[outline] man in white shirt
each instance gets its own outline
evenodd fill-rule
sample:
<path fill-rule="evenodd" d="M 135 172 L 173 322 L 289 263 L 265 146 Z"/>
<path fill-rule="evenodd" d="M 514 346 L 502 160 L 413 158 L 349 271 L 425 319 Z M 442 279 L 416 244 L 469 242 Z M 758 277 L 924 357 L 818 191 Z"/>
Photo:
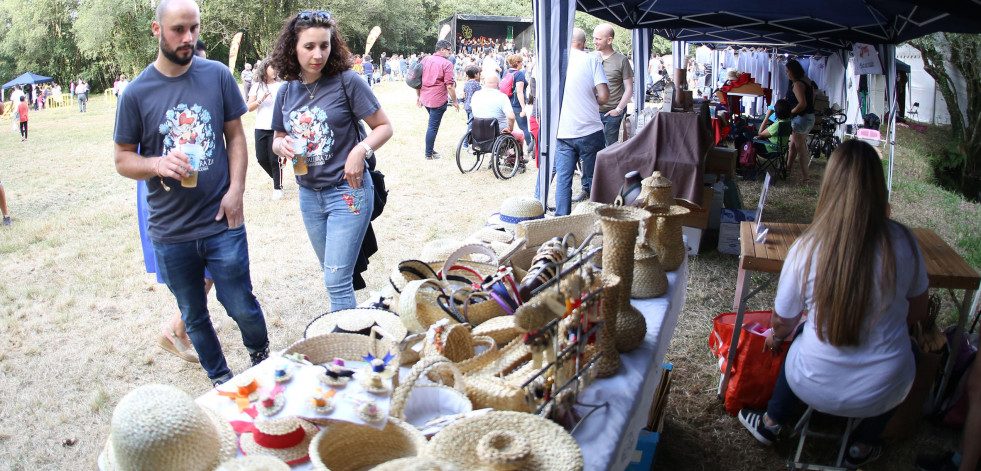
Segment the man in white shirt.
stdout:
<path fill-rule="evenodd" d="M 483 88 L 475 92 L 471 100 L 472 113 L 474 118 L 492 118 L 498 120 L 499 128 L 502 132 L 510 132 L 519 142 L 523 142 L 523 131 L 515 129 L 515 117 L 510 99 L 504 93 L 499 90 L 500 79 L 494 72 L 484 78 Z"/>
<path fill-rule="evenodd" d="M 598 60 L 584 51 L 586 36 L 582 29 L 574 28 L 572 36 L 566 79 L 557 135 L 557 150 L 555 155 L 556 181 L 556 216 L 568 215 L 571 211 L 571 185 L 576 162 L 581 159 L 583 163 L 581 181 L 583 193 L 576 197 L 577 202 L 586 199 L 590 192 L 596 153 L 605 146 L 604 125 L 600 119 L 599 106 L 605 104 L 609 99 L 609 89 L 607 79 L 602 66 Z"/>
<path fill-rule="evenodd" d="M 490 51 L 488 51 L 482 63 L 482 73 L 481 75 L 482 79 L 495 74 L 500 78 L 502 69 L 501 68 L 494 53 Z"/>

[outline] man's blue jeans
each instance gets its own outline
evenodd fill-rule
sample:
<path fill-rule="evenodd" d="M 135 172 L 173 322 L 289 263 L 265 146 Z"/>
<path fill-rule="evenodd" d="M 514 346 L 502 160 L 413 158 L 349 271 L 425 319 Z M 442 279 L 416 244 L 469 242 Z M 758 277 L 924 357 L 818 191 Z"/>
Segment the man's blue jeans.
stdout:
<path fill-rule="evenodd" d="M 582 176 L 581 180 L 582 190 L 588 195 L 591 189 L 596 153 L 604 147 L 604 135 L 602 130 L 582 137 L 557 140 L 557 150 L 555 154 L 556 182 L 556 216 L 570 215 L 571 209 L 571 186 L 577 160 L 582 159 Z"/>
<path fill-rule="evenodd" d="M 193 241 L 168 244 L 153 242 L 158 273 L 176 298 L 189 337 L 209 378 L 214 379 L 231 374 L 211 322 L 207 306 L 207 297 L 204 286 L 205 267 L 209 271 L 214 282 L 217 298 L 239 326 L 244 344 L 250 353 L 261 351 L 268 347 L 268 336 L 263 313 L 252 291 L 246 230 L 244 225 L 214 235 Z"/>
<path fill-rule="evenodd" d="M 303 187 L 299 187 L 299 203 L 305 227 L 324 273 L 324 281 L 330 300 L 331 311 L 353 308 L 357 305 L 353 285 L 354 269 L 363 239 L 368 227 L 373 208 L 374 198 L 372 181 L 366 170 L 362 177 L 362 187 L 355 190 L 345 181 L 335 186 L 317 190 Z"/>
<path fill-rule="evenodd" d="M 603 116 L 606 114 L 600 111 L 600 117 L 604 127 L 605 146 L 609 146 L 619 141 L 619 132 L 623 117 L 623 113 L 627 113 L 625 109 L 619 116 Z"/>
<path fill-rule="evenodd" d="M 443 114 L 444 114 L 447 108 L 447 103 L 439 107 L 433 108 L 426 107 L 429 113 L 429 119 L 428 128 L 426 136 L 426 145 L 425 156 L 430 157 L 434 151 L 434 145 Z"/>

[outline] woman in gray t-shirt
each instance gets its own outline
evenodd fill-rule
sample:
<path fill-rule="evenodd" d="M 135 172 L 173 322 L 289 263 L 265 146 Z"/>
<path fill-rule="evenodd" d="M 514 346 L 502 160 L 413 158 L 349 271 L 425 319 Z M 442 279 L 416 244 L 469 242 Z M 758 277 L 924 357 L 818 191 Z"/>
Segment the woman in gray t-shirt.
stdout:
<path fill-rule="evenodd" d="M 392 136 L 392 125 L 368 85 L 353 72 L 351 55 L 330 12 L 324 11 L 304 11 L 291 18 L 284 26 L 274 47 L 272 65 L 286 82 L 279 90 L 273 110 L 274 152 L 287 159 L 304 159 L 309 173 L 295 176 L 299 187 L 299 204 L 307 232 L 322 267 L 332 310 L 356 307 L 353 284 L 355 265 L 373 210 L 373 188 L 364 162 Z M 364 120 L 372 130 L 362 139 L 358 120 Z"/>

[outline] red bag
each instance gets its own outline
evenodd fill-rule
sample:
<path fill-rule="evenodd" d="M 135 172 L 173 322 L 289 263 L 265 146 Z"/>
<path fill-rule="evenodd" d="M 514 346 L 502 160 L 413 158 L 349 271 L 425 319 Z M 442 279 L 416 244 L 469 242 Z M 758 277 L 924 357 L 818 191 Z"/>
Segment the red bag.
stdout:
<path fill-rule="evenodd" d="M 766 337 L 746 329 L 755 323 L 763 330 L 771 328 L 770 320 L 772 311 L 754 311 L 744 313 L 743 324 L 744 328 L 740 335 L 736 358 L 731 371 L 731 376 L 725 392 L 725 408 L 730 415 L 736 415 L 741 408 L 765 409 L 774 389 L 781 365 L 789 348 L 789 341 L 783 342 L 775 354 L 765 347 Z M 719 359 L 720 370 L 724 374 L 737 313 L 729 312 L 717 316 L 713 321 L 713 329 L 708 340 L 709 348 Z"/>
<path fill-rule="evenodd" d="M 751 168 L 756 166 L 756 162 L 757 152 L 751 141 L 746 141 L 748 142 L 743 143 L 740 153 L 739 162 L 742 167 Z"/>

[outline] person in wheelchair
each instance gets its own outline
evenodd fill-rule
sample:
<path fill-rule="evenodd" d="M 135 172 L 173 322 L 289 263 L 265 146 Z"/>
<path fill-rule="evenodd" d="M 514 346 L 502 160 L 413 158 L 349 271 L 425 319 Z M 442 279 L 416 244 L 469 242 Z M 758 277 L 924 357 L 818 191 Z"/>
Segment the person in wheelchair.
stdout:
<path fill-rule="evenodd" d="M 483 77 L 483 87 L 472 95 L 471 108 L 474 119 L 497 119 L 500 133 L 509 133 L 519 142 L 519 152 L 523 149 L 524 133 L 520 130 L 515 128 L 515 116 L 509 97 L 499 90 L 500 77 L 495 74 L 488 74 Z M 526 163 L 525 159 L 522 157 L 521 163 Z"/>

